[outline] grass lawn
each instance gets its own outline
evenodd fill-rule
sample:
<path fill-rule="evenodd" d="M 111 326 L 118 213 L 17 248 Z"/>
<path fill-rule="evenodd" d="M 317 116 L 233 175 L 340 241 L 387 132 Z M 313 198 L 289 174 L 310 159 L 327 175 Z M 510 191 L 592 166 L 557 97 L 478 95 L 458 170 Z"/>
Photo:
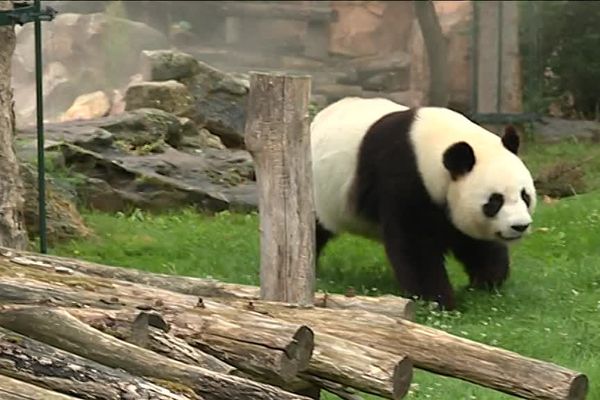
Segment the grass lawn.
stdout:
<path fill-rule="evenodd" d="M 593 191 L 550 204 L 540 202 L 535 221 L 536 229 L 530 237 L 514 247 L 512 277 L 500 293 L 490 294 L 462 290 L 467 278 L 458 265 L 450 259 L 450 274 L 459 294 L 461 312 L 433 313 L 421 308 L 416 321 L 468 338 L 504 348 L 581 371 L 587 374 L 591 383 L 588 399 L 600 399 L 600 246 L 600 145 L 573 143 L 549 146 L 529 145 L 526 157 L 534 171 L 545 163 L 558 159 L 580 159 L 594 153 L 599 156 L 586 166 L 588 184 Z M 155 271 L 204 277 L 209 276 L 226 281 L 258 285 L 259 240 L 257 215 L 220 214 L 214 217 L 203 216 L 188 210 L 175 213 L 151 216 L 139 213 L 128 215 L 84 214 L 88 223 L 96 232 L 96 240 L 70 242 L 49 250 L 54 254 Z M 331 291 L 342 292 L 350 286 L 365 294 L 398 293 L 381 246 L 357 237 L 343 236 L 329 245 L 325 251 L 317 287 Z M 470 384 L 416 370 L 410 399 L 507 399 L 511 397 Z"/>

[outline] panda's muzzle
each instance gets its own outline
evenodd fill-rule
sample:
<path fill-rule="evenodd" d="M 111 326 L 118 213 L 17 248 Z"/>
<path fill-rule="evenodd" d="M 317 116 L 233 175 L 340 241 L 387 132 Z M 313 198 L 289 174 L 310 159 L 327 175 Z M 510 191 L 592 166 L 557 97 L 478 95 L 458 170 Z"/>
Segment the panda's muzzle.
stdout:
<path fill-rule="evenodd" d="M 509 237 L 503 236 L 501 232 L 496 232 L 496 236 L 502 240 L 505 241 L 514 241 L 522 238 L 523 234 L 519 234 L 515 236 Z"/>

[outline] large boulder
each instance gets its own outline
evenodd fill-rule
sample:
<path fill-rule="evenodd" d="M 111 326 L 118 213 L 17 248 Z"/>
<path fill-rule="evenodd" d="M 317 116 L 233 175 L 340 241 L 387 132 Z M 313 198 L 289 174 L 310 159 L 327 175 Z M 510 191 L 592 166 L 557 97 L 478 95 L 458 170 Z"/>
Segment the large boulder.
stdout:
<path fill-rule="evenodd" d="M 57 15 L 52 23 L 42 24 L 44 71 L 44 85 L 45 113 L 47 119 L 54 120 L 69 107 L 77 96 L 99 90 L 109 91 L 127 84 L 130 77 L 139 70 L 139 55 L 142 51 L 168 47 L 168 41 L 162 33 L 142 23 L 101 13 L 83 14 L 65 13 Z M 12 63 L 17 122 L 22 126 L 35 122 L 35 88 L 34 30 L 33 24 L 26 24 L 17 31 L 17 44 Z"/>
<path fill-rule="evenodd" d="M 205 127 L 211 132 L 219 137 L 226 146 L 234 148 L 244 148 L 244 133 L 246 113 L 246 104 L 249 88 L 249 81 L 221 71 L 202 62 L 198 62 L 198 72 L 191 77 L 182 79 L 182 83 L 187 85 L 194 98 L 194 108 L 190 116 L 198 124 Z"/>
<path fill-rule="evenodd" d="M 142 76 L 145 81 L 160 81 L 177 80 L 192 77 L 198 72 L 199 68 L 198 62 L 192 55 L 185 53 L 169 50 L 153 50 L 151 51 L 143 51 L 141 55 L 141 70 Z"/>
<path fill-rule="evenodd" d="M 166 83 L 176 80 L 186 86 L 193 99 L 193 106 L 189 113 L 185 113 L 200 127 L 205 127 L 213 134 L 219 136 L 225 146 L 233 148 L 244 148 L 244 129 L 246 113 L 246 101 L 249 89 L 249 81 L 245 78 L 221 71 L 203 62 L 197 60 L 188 54 L 171 50 L 146 51 L 142 56 L 143 79 L 155 81 L 153 87 L 162 87 L 167 84 L 175 89 L 176 83 Z M 152 92 L 148 91 L 147 102 L 151 102 Z M 135 86 L 148 86 L 147 82 Z M 136 105 L 128 105 L 129 110 Z M 160 93 L 154 92 L 158 98 Z"/>
<path fill-rule="evenodd" d="M 126 104 L 125 110 L 133 110 L 143 108 L 153 108 L 162 110 L 180 116 L 188 114 L 193 106 L 193 99 L 185 85 L 175 80 L 166 80 L 168 81 L 150 82 L 141 82 L 130 85 L 127 89 L 124 100 Z"/>

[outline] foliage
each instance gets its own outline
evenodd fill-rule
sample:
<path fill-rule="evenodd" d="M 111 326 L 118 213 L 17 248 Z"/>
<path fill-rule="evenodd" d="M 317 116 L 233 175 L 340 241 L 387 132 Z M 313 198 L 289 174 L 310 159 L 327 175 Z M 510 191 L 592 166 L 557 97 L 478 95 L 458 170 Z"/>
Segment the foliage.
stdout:
<path fill-rule="evenodd" d="M 600 252 L 597 239 L 600 235 L 600 156 L 585 166 L 591 192 L 548 204 L 542 201 L 536 215 L 535 230 L 529 238 L 514 247 L 512 276 L 505 288 L 493 294 L 463 289 L 467 280 L 460 266 L 451 258 L 449 268 L 450 276 L 458 292 L 460 311 L 439 313 L 432 311 L 424 304 L 419 307 L 416 321 L 470 339 L 515 351 L 524 355 L 552 362 L 587 373 L 591 383 L 600 379 L 600 287 L 600 270 L 597 265 Z M 51 248 L 55 254 L 158 272 L 216 278 L 225 281 L 258 285 L 259 245 L 258 218 L 256 214 L 245 215 L 225 212 L 212 216 L 201 215 L 192 210 L 155 215 L 134 211 L 115 215 L 87 212 L 85 217 L 98 236 L 93 240 L 79 240 Z M 368 294 L 398 293 L 382 247 L 365 239 L 344 235 L 326 248 L 318 272 L 318 289 L 341 293 L 351 286 L 359 293 Z M 506 395 L 454 379 L 416 370 L 409 399 L 511 399 Z M 528 145 L 525 156 L 535 172 L 559 155 L 573 160 L 585 157 L 599 148 L 580 143 L 565 143 L 553 145 Z M 600 398 L 600 388 L 592 384 L 588 398 Z"/>
<path fill-rule="evenodd" d="M 581 116 L 588 118 L 598 118 L 600 109 L 600 48 L 600 23 L 600 3 L 593 1 L 563 1 L 520 2 L 522 19 L 521 28 L 521 50 L 523 57 L 524 80 L 526 87 L 526 94 L 535 109 L 546 108 L 550 102 L 572 102 L 573 109 Z"/>

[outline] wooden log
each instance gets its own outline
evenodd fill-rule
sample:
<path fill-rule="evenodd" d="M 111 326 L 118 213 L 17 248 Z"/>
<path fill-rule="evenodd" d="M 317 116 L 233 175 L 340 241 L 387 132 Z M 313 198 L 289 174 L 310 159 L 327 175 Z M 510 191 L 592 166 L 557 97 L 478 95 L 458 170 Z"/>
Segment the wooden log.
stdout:
<path fill-rule="evenodd" d="M 132 375 L 117 368 L 112 368 L 93 361 L 56 348 L 0 327 L 0 376 L 8 376 L 18 380 L 64 394 L 66 399 L 72 397 L 103 400 L 119 399 L 134 395 L 138 398 L 144 398 L 156 400 L 201 400 L 202 397 L 192 394 L 179 393 L 158 385 L 146 379 Z M 51 399 L 52 397 L 44 395 L 36 398 Z M 32 391 L 23 392 L 31 395 L 36 392 Z M 1 388 L 7 388 L 2 383 Z M 50 329 L 55 332 L 56 327 Z"/>
<path fill-rule="evenodd" d="M 78 400 L 74 397 L 64 395 L 57 392 L 48 390 L 28 383 L 5 376 L 0 375 L 0 398 L 4 400 L 31 400 L 32 398 L 48 400 Z"/>
<path fill-rule="evenodd" d="M 53 346 L 114 368 L 121 368 L 133 374 L 185 385 L 202 398 L 209 399 L 229 400 L 233 398 L 306 400 L 308 398 L 286 392 L 278 388 L 237 377 L 218 373 L 172 360 L 148 350 L 120 340 L 99 331 L 85 324 L 63 310 L 44 307 L 28 307 L 19 309 L 7 309 L 0 311 L 0 325 L 21 334 Z"/>
<path fill-rule="evenodd" d="M 0 248 L 0 263 L 24 265 L 49 270 L 60 271 L 67 273 L 79 272 L 83 274 L 144 284 L 175 292 L 204 297 L 231 297 L 258 300 L 260 296 L 260 289 L 255 286 L 226 283 L 211 279 L 152 273 L 130 268 L 115 267 L 79 260 L 75 260 L 62 257 L 50 256 L 4 248 Z M 336 309 L 363 310 L 382 314 L 393 318 L 414 319 L 415 309 L 415 304 L 412 300 L 396 296 L 387 295 L 375 297 L 354 295 L 350 296 L 327 293 L 316 293 L 315 298 L 315 305 L 319 307 Z"/>
<path fill-rule="evenodd" d="M 394 319 L 364 311 L 331 310 L 299 307 L 267 302 L 253 302 L 251 307 L 254 311 L 280 319 L 306 324 L 312 327 L 318 335 L 325 333 L 376 349 L 399 355 L 407 355 L 416 367 L 439 374 L 453 377 L 484 386 L 522 398 L 551 400 L 566 399 L 572 400 L 585 398 L 588 390 L 588 379 L 585 374 L 562 367 L 555 364 L 523 356 L 517 353 L 455 336 L 445 332 L 409 321 Z M 227 300 L 228 304 L 236 305 L 241 308 L 247 308 L 249 304 L 240 300 Z"/>
<path fill-rule="evenodd" d="M 220 304 L 216 307 L 198 306 L 197 298 L 174 293 L 171 302 L 168 295 L 150 287 L 121 286 L 115 281 L 111 287 L 94 286 L 93 282 L 80 281 L 75 283 L 89 290 L 75 290 L 51 284 L 52 274 L 44 274 L 45 282 L 33 281 L 27 278 L 10 278 L 4 275 L 0 284 L 0 299 L 15 304 L 33 305 L 40 304 L 68 307 L 87 307 L 116 309 L 128 307 L 128 319 L 133 321 L 140 309 L 155 308 L 161 312 L 168 324 L 172 325 L 175 334 L 192 338 L 195 345 L 215 357 L 247 372 L 271 376 L 279 381 L 288 381 L 294 378 L 299 370 L 305 370 L 308 366 L 314 345 L 314 334 L 308 327 L 292 324 L 282 321 L 278 323 L 267 317 L 257 314 L 241 313 L 235 308 Z M 153 293 L 150 299 L 135 297 L 135 293 Z M 59 276 L 54 279 L 62 279 L 63 284 L 70 284 L 68 277 Z M 26 271 L 21 269 L 9 272 L 26 275 Z M 102 292 L 115 292 L 112 297 Z"/>
<path fill-rule="evenodd" d="M 134 321 L 128 320 L 118 320 L 111 317 L 101 310 L 86 308 L 84 309 L 69 309 L 69 313 L 94 328 L 123 340 L 131 342 L 141 347 L 147 348 L 166 357 L 188 364 L 192 364 L 216 372 L 234 375 L 238 374 L 238 369 L 226 363 L 215 357 L 205 353 L 190 345 L 184 340 L 166 332 L 165 328 L 153 326 L 148 322 L 149 318 L 139 318 L 150 314 L 142 311 Z M 146 321 L 141 327 L 139 321 Z"/>
<path fill-rule="evenodd" d="M 395 355 L 322 333 L 318 333 L 315 338 L 315 349 L 308 368 L 297 375 L 306 381 L 312 382 L 329 390 L 335 387 L 338 394 L 343 392 L 342 387 L 350 387 L 363 392 L 381 396 L 390 399 L 402 399 L 408 391 L 412 377 L 412 363 L 407 357 Z M 81 309 L 68 309 L 69 313 L 85 323 L 110 334 L 128 341 L 132 330 L 131 323 L 135 310 L 98 310 L 83 308 Z M 195 329 L 186 330 L 173 325 L 173 331 L 188 342 L 196 346 L 194 334 Z M 177 339 L 174 335 L 169 335 L 163 333 L 161 337 L 163 341 L 169 343 Z M 264 374 L 253 370 L 253 375 L 264 378 Z M 151 342 L 149 348 L 156 350 L 156 344 Z M 237 374 L 237 372 L 231 371 L 228 373 Z M 166 345 L 168 349 L 174 345 Z M 210 302 L 206 307 L 211 307 Z M 295 384 L 290 382 L 291 387 Z"/>
<path fill-rule="evenodd" d="M 52 293 L 52 305 L 70 307 L 123 308 L 117 311 L 81 309 L 72 309 L 71 313 L 90 325 L 123 339 L 130 340 L 133 333 L 132 324 L 139 311 L 133 308 L 142 304 L 160 304 L 153 307 L 162 314 L 161 326 L 169 325 L 170 333 L 192 345 L 254 376 L 270 378 L 270 382 L 285 387 L 282 382 L 291 382 L 292 374 L 286 375 L 287 379 L 274 380 L 274 378 L 284 376 L 280 361 L 251 349 L 256 346 L 250 342 L 258 339 L 241 331 L 234 336 L 241 339 L 227 346 L 221 343 L 222 338 L 232 337 L 235 327 L 248 318 L 256 326 L 274 324 L 281 324 L 256 312 L 249 303 L 242 314 L 238 309 L 207 299 L 202 300 L 202 307 L 197 307 L 198 297 L 160 290 L 136 284 L 124 285 L 118 281 L 85 281 L 83 277 L 71 277 L 49 272 L 43 275 L 44 282 L 35 281 L 35 269 L 16 265 L 9 270 L 0 270 L 4 283 L 0 283 L 0 298 L 10 298 L 13 304 L 32 304 L 44 301 L 43 292 Z M 405 357 L 379 351 L 331 336 L 319 334 L 319 345 L 315 349 L 310 360 L 306 359 L 306 373 L 300 376 L 310 382 L 317 378 L 388 398 L 402 398 L 408 390 L 412 375 L 412 363 Z M 59 284 L 71 286 L 72 283 L 87 288 L 90 292 L 74 292 L 65 287 L 62 294 Z M 98 300 L 108 298 L 109 293 L 116 297 L 111 305 Z M 218 322 L 222 317 L 230 315 L 225 325 Z M 152 298 L 140 298 L 141 294 L 152 292 Z M 41 293 L 35 292 L 35 286 L 46 286 Z M 365 331 L 370 330 L 370 324 L 357 328 Z M 217 322 L 210 322 L 216 317 Z"/>
<path fill-rule="evenodd" d="M 364 392 L 395 400 L 404 398 L 408 392 L 413 375 L 412 362 L 406 356 L 399 356 L 362 345 L 328 334 L 317 332 L 316 337 L 314 355 L 307 371 L 301 372 L 299 376 L 309 381 L 319 384 L 319 379 L 341 384 Z M 332 389 L 329 385 L 320 383 L 327 389 Z"/>
<path fill-rule="evenodd" d="M 312 180 L 308 109 L 311 81 L 309 76 L 291 76 L 260 73 L 251 73 L 245 133 L 246 147 L 254 159 L 258 188 L 260 223 L 260 283 L 262 299 L 302 304 L 313 304 L 315 288 L 315 219 Z"/>
<path fill-rule="evenodd" d="M 147 326 L 148 341 L 144 344 L 147 348 L 176 360 L 209 369 L 218 372 L 255 379 L 265 383 L 272 383 L 272 379 L 265 376 L 258 376 L 249 374 L 216 359 L 216 362 L 207 355 L 178 337 L 154 327 Z M 110 334 L 123 340 L 130 341 L 134 329 L 128 314 L 121 312 L 83 308 L 81 309 L 67 309 L 69 313 L 85 323 L 103 332 Z M 355 394 L 340 384 L 308 373 L 301 373 L 303 380 L 299 379 L 280 385 L 284 389 L 297 393 L 308 386 L 307 382 L 313 383 L 343 398 L 350 398 Z M 343 361 L 336 361 L 343 364 Z M 340 369 L 337 365 L 335 369 Z M 385 362 L 389 362 L 386 358 Z"/>

